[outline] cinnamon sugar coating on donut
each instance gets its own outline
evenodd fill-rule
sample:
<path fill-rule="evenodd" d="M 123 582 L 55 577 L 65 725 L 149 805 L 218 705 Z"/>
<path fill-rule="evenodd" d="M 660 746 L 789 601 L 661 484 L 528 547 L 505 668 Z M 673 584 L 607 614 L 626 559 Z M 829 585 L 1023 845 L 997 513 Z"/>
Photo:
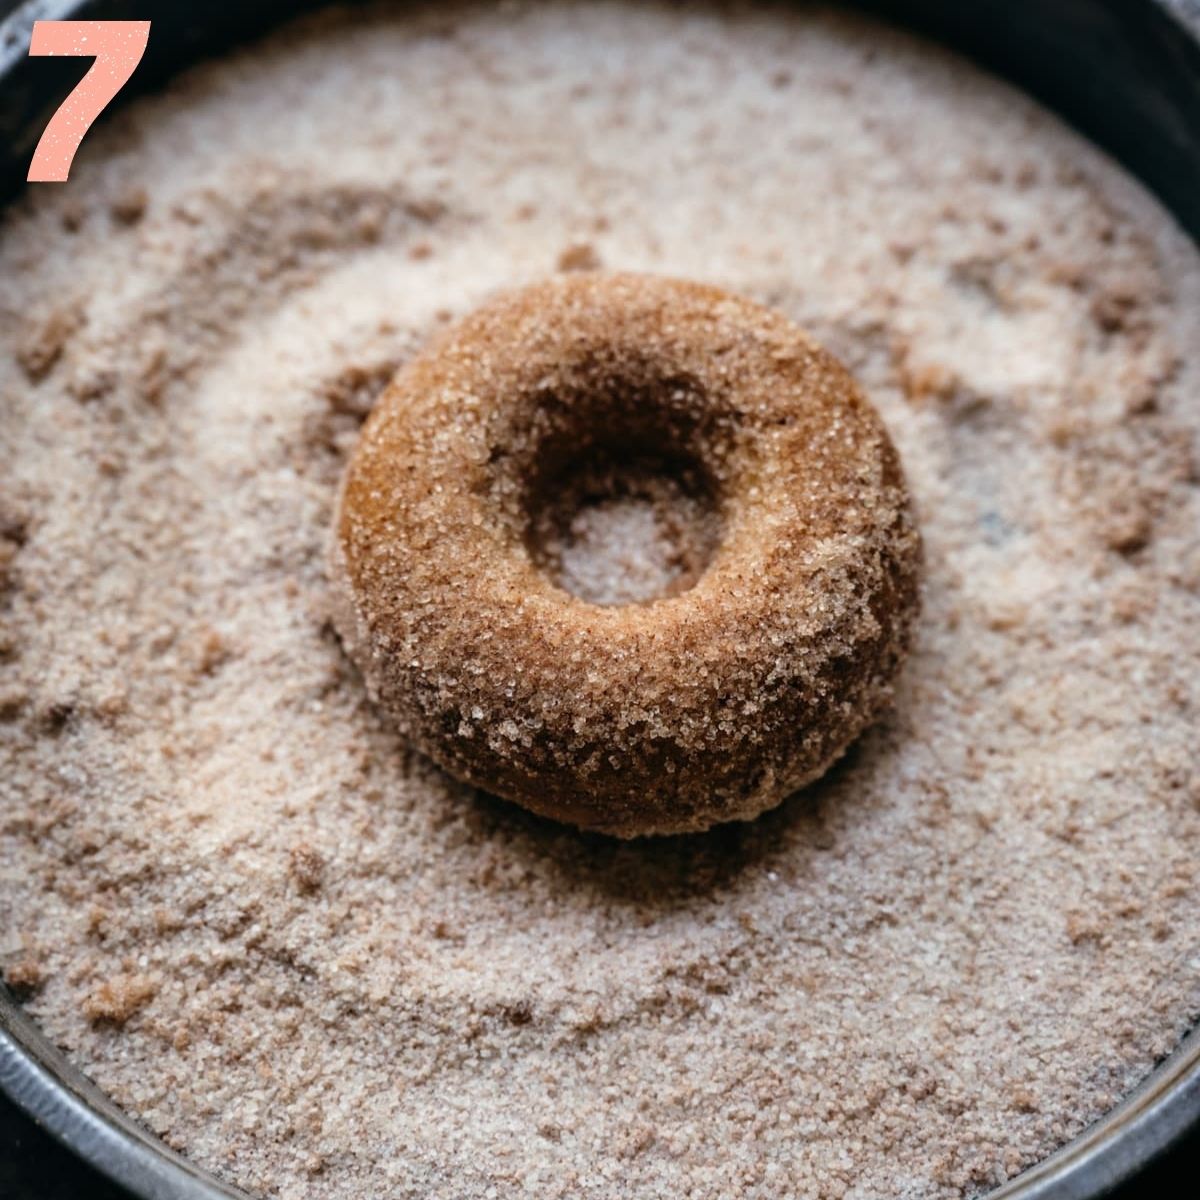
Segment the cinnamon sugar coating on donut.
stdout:
<path fill-rule="evenodd" d="M 331 559 L 339 631 L 374 697 L 412 743 L 457 777 L 551 817 L 620 836 L 701 830 L 721 821 L 752 818 L 826 770 L 880 710 L 906 652 L 917 607 L 920 548 L 897 455 L 877 415 L 844 369 L 784 316 L 713 287 L 652 277 L 590 274 L 554 279 L 496 299 L 442 335 L 401 371 L 374 409 L 347 471 L 336 519 Z M 537 532 L 579 475 L 616 460 L 647 463 L 711 506 L 714 533 L 678 588 L 643 603 L 600 606 L 563 591 L 545 562 Z"/>

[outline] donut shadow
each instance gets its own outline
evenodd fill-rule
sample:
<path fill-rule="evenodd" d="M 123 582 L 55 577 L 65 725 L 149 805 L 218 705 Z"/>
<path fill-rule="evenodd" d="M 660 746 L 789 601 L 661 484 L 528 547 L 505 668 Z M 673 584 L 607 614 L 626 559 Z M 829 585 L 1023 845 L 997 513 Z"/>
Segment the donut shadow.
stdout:
<path fill-rule="evenodd" d="M 753 820 L 728 822 L 704 832 L 624 840 L 578 829 L 534 814 L 492 794 L 477 790 L 465 792 L 466 820 L 498 845 L 524 872 L 550 886 L 593 897 L 597 904 L 635 907 L 643 913 L 665 915 L 735 889 L 745 877 L 766 871 L 786 853 L 790 860 L 829 850 L 835 844 L 827 816 L 832 806 L 853 803 L 854 781 L 886 747 L 869 733 L 855 742 L 824 776 Z"/>
<path fill-rule="evenodd" d="M 636 909 L 640 916 L 665 916 L 735 890 L 740 881 L 787 857 L 792 868 L 801 868 L 809 857 L 832 849 L 837 842 L 829 813 L 867 800 L 862 781 L 874 775 L 899 732 L 890 713 L 856 739 L 823 776 L 751 821 L 732 821 L 698 833 L 622 839 L 582 829 L 538 815 L 496 795 L 459 782 L 401 738 L 387 719 L 368 699 L 356 666 L 348 656 L 340 656 L 341 667 L 359 688 L 362 713 L 378 739 L 378 753 L 402 756 L 442 780 L 435 803 L 455 810 L 444 815 L 467 826 L 469 845 L 489 847 L 496 857 L 510 859 L 517 877 L 538 881 L 542 888 L 590 899 L 597 905 Z M 331 623 L 322 625 L 324 636 L 341 645 Z"/>

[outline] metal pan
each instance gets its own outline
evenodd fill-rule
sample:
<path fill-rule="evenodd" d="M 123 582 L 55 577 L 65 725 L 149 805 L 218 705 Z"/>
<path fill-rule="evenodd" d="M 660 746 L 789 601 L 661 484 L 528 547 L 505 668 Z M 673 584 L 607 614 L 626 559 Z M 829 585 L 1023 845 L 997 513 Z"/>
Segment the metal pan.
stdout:
<path fill-rule="evenodd" d="M 1200 0 L 970 0 L 855 0 L 861 6 L 949 44 L 1039 98 L 1113 154 L 1158 194 L 1193 238 L 1200 242 Z M 313 5 L 307 0 L 243 0 L 235 5 L 184 4 L 176 0 L 34 0 L 22 4 L 0 0 L 0 201 L 20 190 L 34 144 L 49 116 L 79 76 L 78 63 L 26 58 L 30 28 L 34 19 L 151 19 L 154 25 L 149 50 L 134 80 L 140 89 L 153 88 L 178 68 L 253 36 L 283 17 Z M 122 1112 L 52 1045 L 0 985 L 0 1088 L 66 1146 L 142 1200 L 237 1200 L 244 1195 L 197 1169 Z M 1057 1153 L 990 1195 L 990 1200 L 1094 1200 L 1142 1170 L 1148 1162 L 1200 1123 L 1200 1033 L 1198 1029 L 1121 1105 Z"/>

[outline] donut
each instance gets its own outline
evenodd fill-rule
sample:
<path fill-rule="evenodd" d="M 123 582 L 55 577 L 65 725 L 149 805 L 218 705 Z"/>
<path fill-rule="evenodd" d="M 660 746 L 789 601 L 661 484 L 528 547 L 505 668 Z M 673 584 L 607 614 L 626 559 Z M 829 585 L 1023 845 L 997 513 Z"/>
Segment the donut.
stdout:
<path fill-rule="evenodd" d="M 897 453 L 872 405 L 839 363 L 782 314 L 711 286 L 642 275 L 589 273 L 562 276 L 495 298 L 437 337 L 400 371 L 374 406 L 346 469 L 336 507 L 330 559 L 336 629 L 375 701 L 406 740 L 458 779 L 550 818 L 620 837 L 700 831 L 723 821 L 753 818 L 824 772 L 885 706 L 910 643 L 918 602 L 921 547 Z M 709 533 L 694 537 L 672 587 L 634 603 L 597 603 L 564 588 L 545 534 L 580 479 L 656 477 L 679 501 L 707 507 Z"/>

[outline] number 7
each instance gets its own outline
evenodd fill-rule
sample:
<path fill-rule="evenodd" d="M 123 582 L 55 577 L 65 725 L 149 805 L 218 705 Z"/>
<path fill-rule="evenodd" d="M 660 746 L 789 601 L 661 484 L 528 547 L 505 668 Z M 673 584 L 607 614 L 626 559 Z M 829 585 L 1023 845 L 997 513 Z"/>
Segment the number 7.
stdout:
<path fill-rule="evenodd" d="M 36 147 L 27 177 L 28 182 L 65 182 L 79 145 L 92 124 L 130 78 L 144 55 L 148 43 L 150 21 L 38 21 L 34 23 L 29 54 L 33 56 L 57 56 L 94 57 L 95 61 L 79 83 L 66 98 L 48 123 Z"/>

